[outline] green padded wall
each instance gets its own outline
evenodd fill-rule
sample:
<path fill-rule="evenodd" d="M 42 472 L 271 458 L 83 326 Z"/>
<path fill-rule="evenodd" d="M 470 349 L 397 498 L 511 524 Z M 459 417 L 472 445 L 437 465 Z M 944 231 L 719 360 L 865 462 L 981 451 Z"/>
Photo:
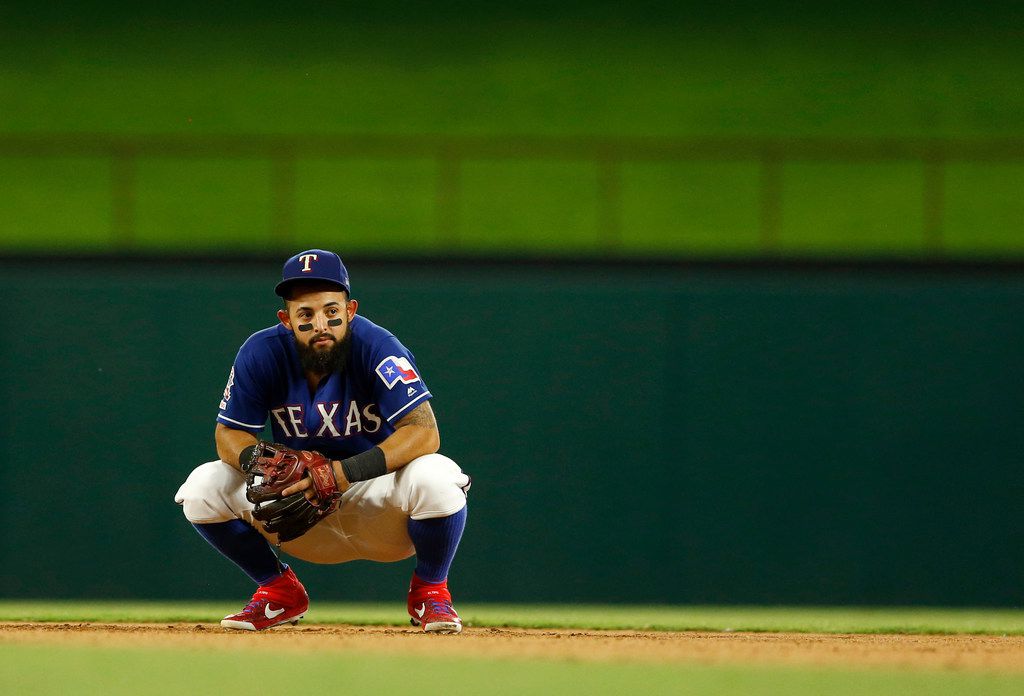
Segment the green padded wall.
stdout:
<path fill-rule="evenodd" d="M 1021 349 L 1024 344 L 1024 277 L 1014 274 L 655 267 L 372 265 L 350 260 L 355 293 L 365 314 L 394 331 L 414 352 L 432 389 L 445 451 L 474 475 L 470 521 L 451 581 L 462 600 L 1019 605 L 1024 578 L 1024 523 L 1017 511 L 1024 492 Z M 0 510 L 0 594 L 9 597 L 246 597 L 249 583 L 190 529 L 171 496 L 192 467 L 213 457 L 214 416 L 234 352 L 249 333 L 274 321 L 276 263 L 216 264 L 73 263 L 7 260 L 0 265 L 9 317 L 0 332 L 2 432 L 8 494 Z M 401 599 L 412 563 L 324 567 L 294 563 L 316 599 Z"/>

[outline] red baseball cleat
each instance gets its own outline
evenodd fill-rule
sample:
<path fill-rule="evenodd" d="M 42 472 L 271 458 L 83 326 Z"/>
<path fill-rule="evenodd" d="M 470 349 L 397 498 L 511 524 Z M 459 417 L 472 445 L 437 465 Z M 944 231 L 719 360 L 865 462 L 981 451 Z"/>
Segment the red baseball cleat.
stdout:
<path fill-rule="evenodd" d="M 221 622 L 221 626 L 227 628 L 254 631 L 262 630 L 290 622 L 294 625 L 303 617 L 308 608 L 309 600 L 307 592 L 289 567 L 282 575 L 270 583 L 259 587 L 246 607 L 238 613 L 225 617 Z"/>
<path fill-rule="evenodd" d="M 419 579 L 414 572 L 409 590 L 407 607 L 413 626 L 422 626 L 425 632 L 447 634 L 459 633 L 462 629 L 462 622 L 452 605 L 451 597 L 446 580 L 439 583 L 428 583 Z"/>

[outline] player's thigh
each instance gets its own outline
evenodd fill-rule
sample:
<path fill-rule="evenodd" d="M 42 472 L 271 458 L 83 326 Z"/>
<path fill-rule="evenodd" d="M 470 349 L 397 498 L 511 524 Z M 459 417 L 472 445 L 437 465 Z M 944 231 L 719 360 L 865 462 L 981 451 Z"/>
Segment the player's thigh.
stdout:
<path fill-rule="evenodd" d="M 408 520 L 449 516 L 465 507 L 469 477 L 450 459 L 438 453 L 417 458 L 396 472 L 352 485 L 344 494 L 340 509 L 297 540 L 284 544 L 281 549 L 299 558 L 320 563 L 340 563 L 359 559 L 386 562 L 401 560 L 415 554 L 415 549 L 408 533 Z"/>
<path fill-rule="evenodd" d="M 354 484 L 345 492 L 339 510 L 320 522 L 300 538 L 282 545 L 282 550 L 301 559 L 319 563 L 342 563 L 353 560 L 369 560 L 383 562 L 391 562 L 409 558 L 415 551 L 407 531 L 408 516 L 401 508 L 394 505 L 395 474 L 384 476 Z"/>
<path fill-rule="evenodd" d="M 332 516 L 334 525 L 349 539 L 358 558 L 382 561 L 402 560 L 416 551 L 408 534 L 408 520 L 447 516 L 456 513 L 465 506 L 466 498 L 465 490 L 470 480 L 451 459 L 439 454 L 431 454 L 417 458 L 395 472 L 353 485 L 345 494 L 340 510 Z"/>

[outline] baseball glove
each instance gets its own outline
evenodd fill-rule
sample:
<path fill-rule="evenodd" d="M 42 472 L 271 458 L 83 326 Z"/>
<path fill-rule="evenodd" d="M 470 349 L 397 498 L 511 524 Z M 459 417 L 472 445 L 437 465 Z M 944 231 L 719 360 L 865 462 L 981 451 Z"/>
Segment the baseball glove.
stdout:
<path fill-rule="evenodd" d="M 278 534 L 279 543 L 290 541 L 304 534 L 322 519 L 338 508 L 341 494 L 330 460 L 318 452 L 292 449 L 285 446 L 260 441 L 255 447 L 248 461 L 242 467 L 246 477 L 246 498 L 255 504 L 252 517 L 264 523 L 265 531 Z M 283 498 L 282 491 L 308 475 L 315 492 L 310 500 L 303 491 Z"/>

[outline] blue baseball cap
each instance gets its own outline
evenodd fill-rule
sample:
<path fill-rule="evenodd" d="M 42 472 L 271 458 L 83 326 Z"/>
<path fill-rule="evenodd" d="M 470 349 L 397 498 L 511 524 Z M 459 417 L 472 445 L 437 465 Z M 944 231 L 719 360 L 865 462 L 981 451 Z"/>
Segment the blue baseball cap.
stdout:
<path fill-rule="evenodd" d="M 288 259 L 283 266 L 282 279 L 275 287 L 275 291 L 278 296 L 286 297 L 290 286 L 296 282 L 312 280 L 333 283 L 339 286 L 351 295 L 348 273 L 339 256 L 332 252 L 319 249 L 311 249 L 299 253 Z"/>

